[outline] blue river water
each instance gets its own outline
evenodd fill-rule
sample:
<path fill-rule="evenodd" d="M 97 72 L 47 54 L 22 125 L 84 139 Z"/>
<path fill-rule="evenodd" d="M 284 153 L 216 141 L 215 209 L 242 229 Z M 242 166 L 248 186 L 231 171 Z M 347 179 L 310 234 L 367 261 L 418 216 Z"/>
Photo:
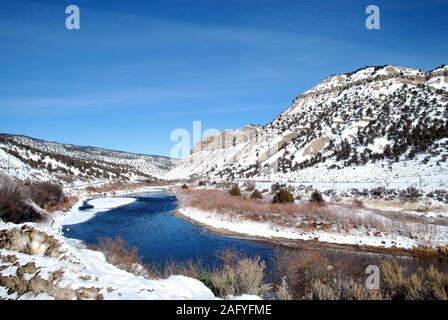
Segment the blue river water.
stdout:
<path fill-rule="evenodd" d="M 137 193 L 126 196 L 137 199 L 132 203 L 107 211 L 98 213 L 91 219 L 85 222 L 64 227 L 63 232 L 66 237 L 78 239 L 88 244 L 96 244 L 99 238 L 115 238 L 120 237 L 125 240 L 127 246 L 136 246 L 142 261 L 162 268 L 165 263 L 192 260 L 199 261 L 207 267 L 212 268 L 221 264 L 217 254 L 224 249 L 234 249 L 252 257 L 258 256 L 266 262 L 267 272 L 272 275 L 275 270 L 275 258 L 278 253 L 299 253 L 307 251 L 315 251 L 329 259 L 330 263 L 342 266 L 344 270 L 352 276 L 355 271 L 353 266 L 362 277 L 366 267 L 373 264 L 377 265 L 381 260 L 392 256 L 359 251 L 340 249 L 334 249 L 323 246 L 314 246 L 308 243 L 291 247 L 277 244 L 221 235 L 209 231 L 205 228 L 182 219 L 174 214 L 178 205 L 176 197 L 171 192 L 153 192 Z M 413 269 L 420 267 L 427 268 L 431 263 L 444 270 L 448 270 L 448 264 L 440 261 L 436 258 L 426 258 L 422 259 L 406 257 L 393 256 Z M 85 209 L 89 210 L 89 203 Z"/>
<path fill-rule="evenodd" d="M 216 254 L 225 249 L 235 249 L 242 252 L 248 256 L 259 256 L 269 264 L 275 254 L 276 246 L 268 243 L 219 235 L 209 231 L 202 227 L 191 223 L 173 215 L 177 205 L 176 196 L 168 192 L 151 192 L 149 193 L 138 193 L 126 196 L 137 199 L 133 203 L 104 212 L 97 213 L 95 217 L 83 223 L 67 226 L 63 229 L 65 236 L 81 240 L 90 244 L 96 244 L 99 238 L 113 238 L 120 237 L 125 240 L 127 245 L 137 247 L 139 254 L 145 263 L 163 264 L 172 260 L 176 261 L 199 260 L 210 267 L 220 264 Z"/>

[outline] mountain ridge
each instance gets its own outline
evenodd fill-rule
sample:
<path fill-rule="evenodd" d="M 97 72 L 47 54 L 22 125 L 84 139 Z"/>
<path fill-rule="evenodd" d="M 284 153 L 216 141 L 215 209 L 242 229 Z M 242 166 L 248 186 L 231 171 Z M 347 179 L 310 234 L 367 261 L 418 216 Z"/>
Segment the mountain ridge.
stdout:
<path fill-rule="evenodd" d="M 146 155 L 142 154 L 88 146 L 81 146 L 34 138 L 25 135 L 7 134 L 0 134 L 0 170 L 21 180 L 49 180 L 59 182 L 109 182 L 116 181 L 149 180 L 154 181 L 162 178 L 175 164 L 177 160 L 162 156 Z"/>
<path fill-rule="evenodd" d="M 443 162 L 439 159 L 438 163 L 446 163 L 447 151 L 446 143 L 433 140 L 438 137 L 442 139 L 448 137 L 446 120 L 448 116 L 448 66 L 442 65 L 429 72 L 424 72 L 419 69 L 387 66 L 365 67 L 349 73 L 331 76 L 294 99 L 292 105 L 267 124 L 262 126 L 251 126 L 206 137 L 194 146 L 191 155 L 182 161 L 166 176 L 170 178 L 186 178 L 203 177 L 215 179 L 238 179 L 255 177 L 267 179 L 273 178 L 296 179 L 299 174 L 292 173 L 323 163 L 342 168 L 350 167 L 353 163 L 341 163 L 341 159 L 348 162 L 347 155 L 356 165 L 361 156 L 364 164 L 380 162 L 384 165 L 389 166 L 390 151 L 385 147 L 395 148 L 393 154 L 404 161 L 410 152 L 420 156 L 424 153 L 435 152 L 443 155 Z M 435 134 L 434 139 L 427 139 L 422 129 L 429 125 L 433 125 L 430 131 Z M 396 120 L 396 113 L 400 114 L 405 125 Z M 328 153 L 337 152 L 340 156 Z"/>
<path fill-rule="evenodd" d="M 92 150 L 96 149 L 113 152 L 120 153 L 126 153 L 138 155 L 170 159 L 174 159 L 167 156 L 153 154 L 149 154 L 138 152 L 134 152 L 114 149 L 106 147 L 101 147 L 90 145 L 79 145 L 71 143 L 60 142 L 55 140 L 47 140 L 40 138 L 32 137 L 28 135 L 24 134 L 8 133 L 4 132 L 0 132 L 0 136 L 9 137 L 15 137 L 24 138 L 41 142 L 48 143 L 61 144 L 59 145 L 69 146 L 82 149 L 92 149 Z"/>

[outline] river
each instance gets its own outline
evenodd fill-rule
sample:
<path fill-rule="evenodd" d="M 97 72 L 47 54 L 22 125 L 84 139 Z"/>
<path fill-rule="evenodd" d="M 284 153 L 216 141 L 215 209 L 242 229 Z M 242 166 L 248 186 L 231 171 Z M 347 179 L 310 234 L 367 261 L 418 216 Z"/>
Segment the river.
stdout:
<path fill-rule="evenodd" d="M 178 204 L 175 196 L 169 191 L 133 193 L 125 197 L 136 198 L 135 202 L 97 214 L 89 220 L 78 224 L 64 226 L 63 231 L 66 237 L 78 239 L 90 244 L 96 244 L 99 238 L 113 238 L 120 237 L 125 240 L 128 246 L 135 246 L 144 262 L 161 266 L 167 262 L 174 261 L 200 260 L 204 264 L 210 267 L 217 266 L 220 262 L 216 254 L 225 249 L 234 249 L 242 252 L 248 256 L 259 256 L 267 262 L 268 272 L 273 269 L 275 254 L 286 251 L 302 251 L 308 248 L 303 244 L 294 246 L 236 237 L 217 234 L 181 218 L 174 214 Z M 364 252 L 328 248 L 326 247 L 318 248 L 314 245 L 311 250 L 318 250 L 321 255 L 336 263 L 345 263 L 358 266 L 357 270 L 364 270 L 369 264 L 378 264 L 380 259 L 389 258 L 391 256 Z M 415 266 L 422 266 L 432 263 L 438 263 L 433 259 L 421 259 L 405 257 L 398 257 L 404 262 Z"/>

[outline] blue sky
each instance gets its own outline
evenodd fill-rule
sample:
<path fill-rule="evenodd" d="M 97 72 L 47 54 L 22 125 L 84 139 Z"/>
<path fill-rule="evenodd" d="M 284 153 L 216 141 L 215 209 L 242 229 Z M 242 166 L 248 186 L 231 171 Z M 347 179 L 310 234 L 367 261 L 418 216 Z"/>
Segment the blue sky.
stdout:
<path fill-rule="evenodd" d="M 104 0 L 42 1 L 0 0 L 0 132 L 18 133 L 49 140 L 152 154 L 169 155 L 173 143 L 169 138 L 172 130 L 178 128 L 192 129 L 192 120 L 201 120 L 203 129 L 214 128 L 218 129 L 239 128 L 251 123 L 266 124 L 288 107 L 294 97 L 312 87 L 331 74 L 348 72 L 367 65 L 393 64 L 430 70 L 448 62 L 448 2 L 444 0 L 418 1 L 355 1 L 209 0 L 188 0 L 138 1 Z M 81 12 L 81 29 L 74 31 L 65 30 L 65 7 L 70 4 L 78 5 Z M 381 30 L 368 31 L 365 27 L 365 8 L 371 3 L 381 8 Z"/>

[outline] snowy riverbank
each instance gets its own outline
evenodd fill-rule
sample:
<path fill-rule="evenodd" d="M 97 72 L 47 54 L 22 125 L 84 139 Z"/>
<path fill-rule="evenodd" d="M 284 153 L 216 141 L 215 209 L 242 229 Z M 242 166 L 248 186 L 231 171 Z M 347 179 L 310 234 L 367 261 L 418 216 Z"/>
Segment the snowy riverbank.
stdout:
<path fill-rule="evenodd" d="M 84 193 L 79 195 L 81 199 L 68 213 L 58 213 L 53 221 L 38 224 L 32 223 L 18 225 L 0 222 L 0 233 L 1 237 L 0 250 L 0 299 L 156 299 L 215 299 L 213 292 L 199 281 L 188 277 L 174 275 L 166 279 L 151 280 L 126 272 L 107 262 L 103 253 L 87 249 L 81 241 L 65 238 L 62 233 L 62 225 L 78 223 L 92 218 L 97 213 L 132 203 L 136 199 L 125 197 L 108 197 L 100 198 L 89 201 L 94 208 L 82 211 L 78 208 L 88 196 Z M 167 188 L 151 187 L 132 191 L 163 191 Z M 114 192 L 122 196 L 131 192 Z"/>
<path fill-rule="evenodd" d="M 70 225 L 85 222 L 93 218 L 97 213 L 106 211 L 133 203 L 136 199 L 128 196 L 131 194 L 141 192 L 161 192 L 170 190 L 170 187 L 146 187 L 129 190 L 118 190 L 111 192 L 104 193 L 104 195 L 96 198 L 90 199 L 88 194 L 86 192 L 82 191 L 77 194 L 79 201 L 74 205 L 72 209 L 67 212 L 59 212 L 53 219 L 58 226 L 62 228 L 62 225 Z M 87 200 L 89 205 L 93 206 L 93 208 L 82 210 L 78 210 Z"/>
<path fill-rule="evenodd" d="M 0 299 L 7 299 L 215 299 L 213 293 L 198 280 L 182 276 L 172 276 L 167 279 L 151 280 L 135 276 L 108 263 L 102 253 L 86 249 L 82 243 L 78 241 L 64 238 L 59 230 L 48 226 L 32 224 L 24 224 L 20 225 L 0 223 L 0 233 L 5 242 L 1 244 L 0 255 Z"/>
<path fill-rule="evenodd" d="M 428 234 L 426 239 L 419 239 L 397 234 L 375 234 L 363 228 L 354 229 L 337 232 L 318 230 L 311 231 L 298 228 L 292 228 L 276 225 L 269 222 L 262 222 L 245 220 L 214 212 L 207 212 L 193 208 L 179 208 L 177 211 L 181 216 L 210 228 L 218 232 L 239 234 L 239 235 L 270 239 L 305 240 L 313 240 L 325 243 L 366 246 L 386 248 L 396 248 L 411 249 L 421 246 L 442 247 L 448 245 L 448 227 L 444 226 L 433 226 L 435 231 Z"/>

